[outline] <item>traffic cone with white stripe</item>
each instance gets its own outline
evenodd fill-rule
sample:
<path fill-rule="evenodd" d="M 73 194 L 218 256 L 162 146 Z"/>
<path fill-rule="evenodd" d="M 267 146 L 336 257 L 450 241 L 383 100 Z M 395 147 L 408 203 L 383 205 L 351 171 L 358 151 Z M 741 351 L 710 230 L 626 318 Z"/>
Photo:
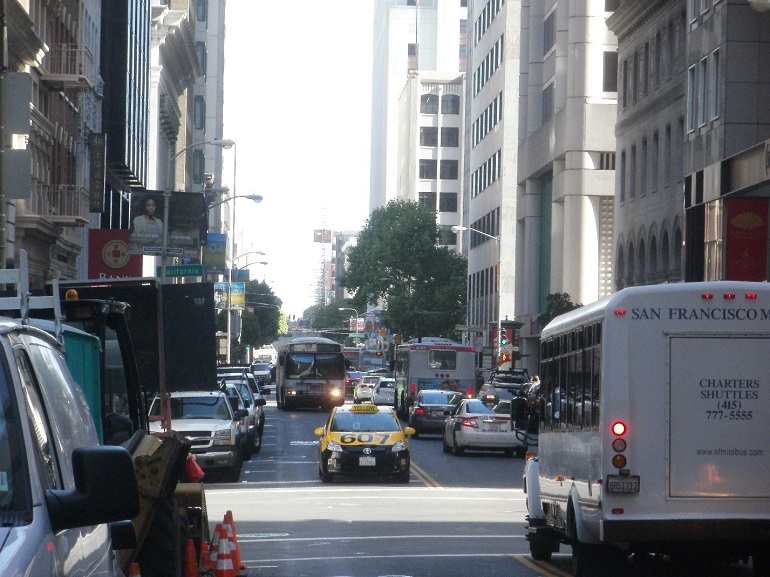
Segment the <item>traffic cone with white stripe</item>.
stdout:
<path fill-rule="evenodd" d="M 212 567 L 210 558 L 209 549 L 209 545 L 205 540 L 201 540 L 201 557 L 200 561 L 199 572 L 207 572 L 212 569 L 215 569 L 215 565 Z"/>
<path fill-rule="evenodd" d="M 246 569 L 242 562 L 238 541 L 233 518 L 232 511 L 228 510 L 225 515 L 223 523 L 227 530 L 228 538 L 230 540 L 232 556 L 233 556 L 233 565 L 237 575 L 245 575 Z"/>
<path fill-rule="evenodd" d="M 217 564 L 219 547 L 221 524 L 218 523 L 215 527 L 212 537 L 212 541 L 211 546 L 209 550 L 209 568 L 215 570 Z"/>
<path fill-rule="evenodd" d="M 219 543 L 217 555 L 217 561 L 215 571 L 215 577 L 235 577 L 235 573 L 232 556 L 230 549 L 230 542 L 228 538 L 226 528 L 220 524 L 219 537 Z"/>
<path fill-rule="evenodd" d="M 199 577 L 199 564 L 193 539 L 188 538 L 186 542 L 185 549 L 184 568 L 183 566 L 184 573 L 184 577 Z"/>

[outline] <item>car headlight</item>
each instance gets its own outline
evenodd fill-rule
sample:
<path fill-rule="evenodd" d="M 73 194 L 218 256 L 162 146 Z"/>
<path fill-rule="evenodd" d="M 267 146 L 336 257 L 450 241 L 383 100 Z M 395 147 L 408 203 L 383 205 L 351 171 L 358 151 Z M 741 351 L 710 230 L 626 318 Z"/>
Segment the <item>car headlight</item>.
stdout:
<path fill-rule="evenodd" d="M 406 445 L 404 441 L 397 441 L 392 445 L 391 450 L 393 452 L 398 452 L 405 451 L 406 449 Z"/>
<path fill-rule="evenodd" d="M 231 428 L 227 428 L 225 429 L 219 429 L 214 432 L 213 441 L 213 445 L 225 445 L 234 444 L 232 437 Z"/>
<path fill-rule="evenodd" d="M 334 452 L 342 452 L 342 447 L 338 442 L 334 441 L 328 441 L 326 446 L 327 450 Z"/>

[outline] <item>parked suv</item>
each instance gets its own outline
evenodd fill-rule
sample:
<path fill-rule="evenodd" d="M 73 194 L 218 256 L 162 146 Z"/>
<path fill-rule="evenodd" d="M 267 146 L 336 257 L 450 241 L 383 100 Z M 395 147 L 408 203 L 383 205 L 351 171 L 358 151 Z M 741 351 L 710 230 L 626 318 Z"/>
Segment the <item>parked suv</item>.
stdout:
<path fill-rule="evenodd" d="M 224 472 L 230 481 L 238 481 L 243 460 L 240 448 L 242 441 L 239 422 L 248 416 L 248 411 L 241 409 L 234 411 L 226 394 L 221 391 L 183 391 L 170 393 L 171 429 L 188 438 L 192 444 L 191 453 L 195 454 L 198 463 L 205 472 Z M 149 412 L 151 433 L 162 433 L 160 418 L 161 414 L 160 398 L 156 396 L 152 403 Z"/>
<path fill-rule="evenodd" d="M 117 560 L 115 549 L 135 547 L 136 537 L 129 520 L 139 514 L 140 500 L 133 460 L 127 450 L 120 446 L 100 446 L 94 421 L 81 388 L 77 385 L 68 368 L 62 345 L 48 333 L 6 318 L 0 318 L 0 406 L 0 469 L 2 476 L 0 487 L 0 566 L 3 575 L 113 575 Z M 125 535 L 132 543 L 118 543 L 116 535 Z"/>

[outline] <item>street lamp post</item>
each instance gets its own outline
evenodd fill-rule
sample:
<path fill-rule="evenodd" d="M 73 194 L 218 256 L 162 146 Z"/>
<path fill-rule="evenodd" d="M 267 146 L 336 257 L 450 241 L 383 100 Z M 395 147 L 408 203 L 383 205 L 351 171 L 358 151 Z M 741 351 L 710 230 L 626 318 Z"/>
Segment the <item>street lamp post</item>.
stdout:
<path fill-rule="evenodd" d="M 347 310 L 352 311 L 355 313 L 356 323 L 356 331 L 354 332 L 358 333 L 359 321 L 360 316 L 357 310 L 353 308 L 349 307 L 338 307 L 338 310 L 342 311 Z"/>
<path fill-rule="evenodd" d="M 451 226 L 451 230 L 456 233 L 462 231 L 471 231 L 496 241 L 498 250 L 497 276 L 496 280 L 497 284 L 497 347 L 498 363 L 500 354 L 502 338 L 501 323 L 502 310 L 501 281 L 501 270 L 502 266 L 501 257 L 501 240 L 499 236 L 489 234 L 472 227 L 463 226 L 459 225 Z"/>

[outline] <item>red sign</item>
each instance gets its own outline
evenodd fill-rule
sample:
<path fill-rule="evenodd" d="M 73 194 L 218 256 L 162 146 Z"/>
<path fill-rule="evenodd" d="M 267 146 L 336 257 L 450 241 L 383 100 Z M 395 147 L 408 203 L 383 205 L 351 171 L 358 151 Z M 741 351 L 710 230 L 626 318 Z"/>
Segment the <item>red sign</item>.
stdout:
<path fill-rule="evenodd" d="M 88 279 L 125 278 L 142 277 L 142 256 L 129 255 L 128 243 L 129 231 L 125 229 L 89 229 L 89 246 Z"/>
<path fill-rule="evenodd" d="M 763 281 L 767 279 L 766 263 L 767 259 L 768 207 L 768 199 L 744 198 L 736 198 L 726 200 L 727 210 L 725 275 L 726 280 Z"/>

